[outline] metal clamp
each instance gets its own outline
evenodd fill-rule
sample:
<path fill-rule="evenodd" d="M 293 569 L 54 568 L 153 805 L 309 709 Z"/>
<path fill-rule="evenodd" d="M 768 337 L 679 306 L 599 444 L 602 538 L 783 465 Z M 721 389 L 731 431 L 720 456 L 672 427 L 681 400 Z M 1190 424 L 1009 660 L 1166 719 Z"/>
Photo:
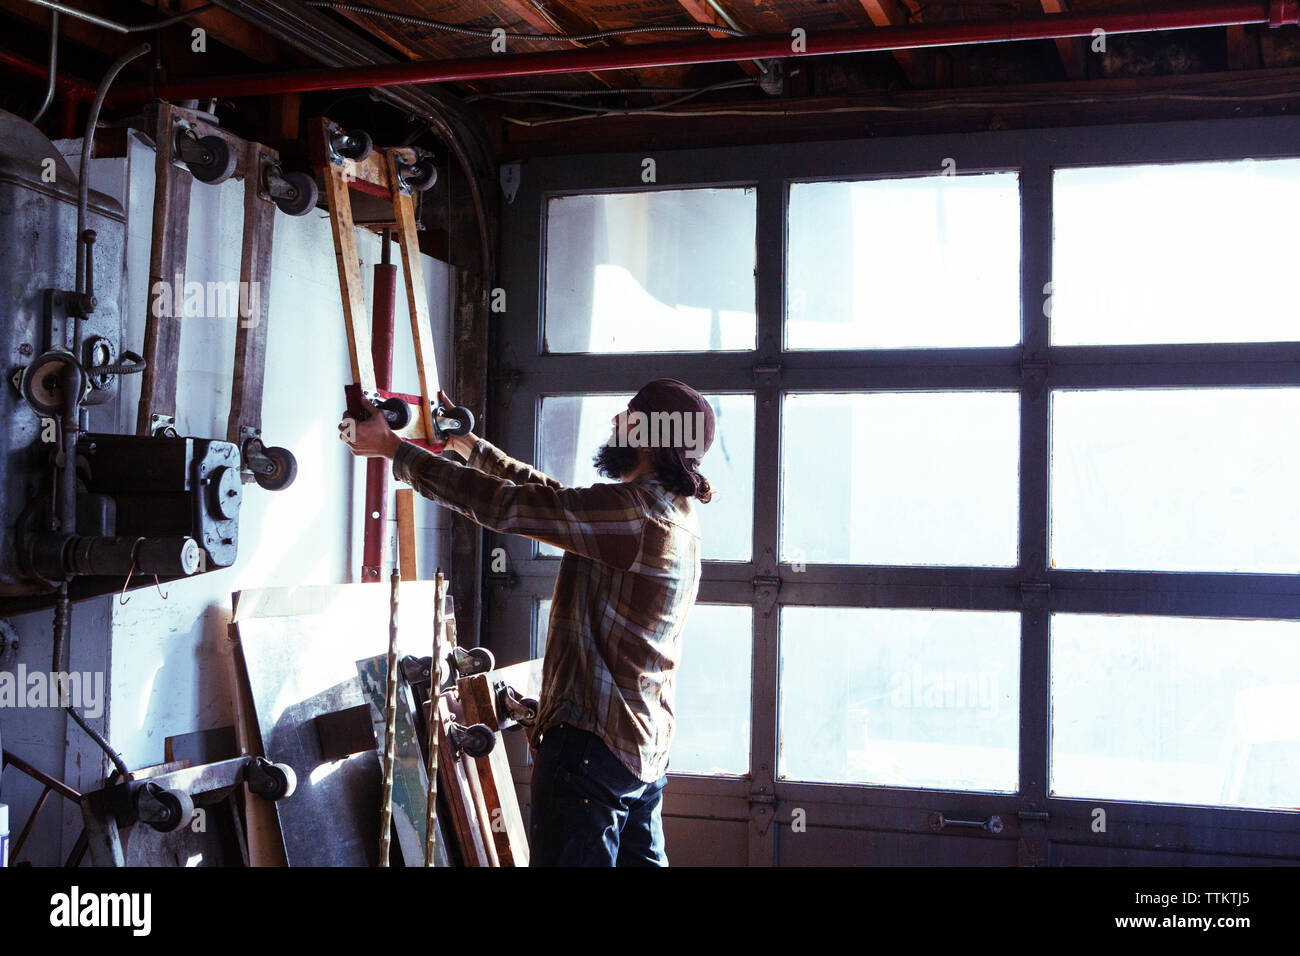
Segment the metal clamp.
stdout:
<path fill-rule="evenodd" d="M 930 829 L 937 831 L 950 827 L 962 827 L 983 830 L 995 834 L 1002 833 L 1005 827 L 1002 818 L 998 815 L 992 815 L 986 821 L 972 820 L 958 820 L 946 818 L 942 812 L 935 812 L 930 819 Z"/>

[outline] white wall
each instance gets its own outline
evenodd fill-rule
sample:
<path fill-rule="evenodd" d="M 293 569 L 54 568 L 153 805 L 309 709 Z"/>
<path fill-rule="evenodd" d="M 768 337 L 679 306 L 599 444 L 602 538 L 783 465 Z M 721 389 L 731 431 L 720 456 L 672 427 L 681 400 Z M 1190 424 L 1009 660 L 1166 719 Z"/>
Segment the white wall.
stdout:
<path fill-rule="evenodd" d="M 276 214 L 268 318 L 268 336 L 262 435 L 267 444 L 287 446 L 298 459 L 298 475 L 292 486 L 276 493 L 246 484 L 240 518 L 238 558 L 234 566 L 163 586 L 166 599 L 153 587 L 133 591 L 122 606 L 115 595 L 76 606 L 70 668 L 106 667 L 109 671 L 108 737 L 132 769 L 163 762 L 165 737 L 229 725 L 234 716 L 225 660 L 232 591 L 256 587 L 353 582 L 360 577 L 365 464 L 353 458 L 336 433 L 344 405 L 343 387 L 350 375 L 333 244 L 327 214 L 316 211 L 300 218 Z M 237 316 L 185 318 L 182 331 L 176 425 L 183 436 L 225 438 Z M 123 348 L 142 351 L 147 303 L 154 178 L 153 149 L 132 137 L 127 158 L 92 161 L 92 186 L 117 198 L 128 212 Z M 193 183 L 186 281 L 236 281 L 239 277 L 243 182 L 230 181 L 218 187 Z M 443 263 L 422 256 L 440 379 L 449 380 L 449 270 Z M 418 392 L 405 293 L 399 281 L 394 383 L 400 390 Z M 433 503 L 417 498 L 421 569 L 431 569 L 446 552 L 446 533 Z M 58 863 L 80 831 L 79 815 L 68 805 L 64 816 L 62 849 L 37 832 L 23 858 Z M 128 376 L 116 410 L 118 431 L 133 432 L 140 383 Z M 380 237 L 360 229 L 358 236 L 368 303 L 372 265 L 380 259 Z M 15 619 L 23 633 L 49 631 L 48 611 Z M 84 764 L 80 729 L 69 729 L 66 764 Z M 67 766 L 80 779 L 71 785 L 90 790 L 104 768 Z M 15 832 L 30 811 L 26 788 L 20 788 L 10 817 Z M 35 668 L 48 659 L 49 638 L 27 666 Z M 395 531 L 390 482 L 388 562 Z M 92 428 L 112 428 L 107 411 L 97 413 Z M 79 149 L 79 141 L 68 141 L 60 149 Z"/>

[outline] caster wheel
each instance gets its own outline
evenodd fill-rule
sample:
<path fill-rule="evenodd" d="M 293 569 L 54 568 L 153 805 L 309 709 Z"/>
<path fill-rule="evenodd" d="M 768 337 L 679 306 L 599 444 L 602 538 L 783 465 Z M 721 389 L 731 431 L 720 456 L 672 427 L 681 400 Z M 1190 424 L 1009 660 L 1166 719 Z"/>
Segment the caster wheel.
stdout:
<path fill-rule="evenodd" d="M 305 215 L 316 206 L 318 199 L 318 188 L 314 179 L 309 175 L 300 171 L 290 171 L 283 174 L 283 179 L 289 188 L 284 195 L 276 196 L 274 200 L 278 208 L 287 215 L 295 216 Z"/>
<path fill-rule="evenodd" d="M 364 131 L 336 133 L 332 144 L 336 153 L 346 159 L 356 162 L 364 161 L 373 150 L 373 143 L 369 134 Z"/>
<path fill-rule="evenodd" d="M 279 763 L 272 763 L 262 758 L 258 758 L 253 762 L 248 764 L 245 775 L 252 792 L 268 800 L 277 801 L 291 796 L 296 790 L 296 774 L 290 765 Z"/>
<path fill-rule="evenodd" d="M 488 756 L 494 748 L 495 740 L 495 734 L 484 724 L 475 724 L 465 728 L 465 735 L 462 742 L 464 754 L 475 758 Z"/>
<path fill-rule="evenodd" d="M 450 428 L 444 429 L 443 433 L 450 436 L 463 436 L 471 432 L 475 424 L 473 414 L 469 409 L 462 406 L 457 406 L 450 409 L 440 409 L 438 416 L 439 421 L 446 420 L 452 423 Z"/>
<path fill-rule="evenodd" d="M 270 474 L 255 473 L 255 479 L 259 486 L 266 490 L 275 491 L 281 490 L 289 486 L 295 480 L 297 469 L 296 458 L 287 449 L 277 446 L 265 448 L 263 453 L 275 466 L 275 470 Z"/>
<path fill-rule="evenodd" d="M 468 650 L 467 652 L 470 658 L 472 666 L 472 674 L 485 673 L 494 669 L 495 665 L 495 661 L 491 651 L 486 648 L 480 647 L 476 647 Z"/>
<path fill-rule="evenodd" d="M 165 790 L 154 783 L 146 783 L 136 795 L 136 809 L 140 820 L 158 832 L 163 833 L 174 832 L 190 824 L 193 817 L 194 807 L 192 798 L 186 792 L 175 790 Z"/>
<path fill-rule="evenodd" d="M 208 135 L 197 139 L 195 152 L 203 151 L 201 157 L 193 161 L 186 161 L 186 165 L 194 177 L 201 182 L 214 185 L 222 183 L 231 177 L 235 170 L 238 158 L 227 141 L 217 136 Z"/>
<path fill-rule="evenodd" d="M 405 429 L 411 422 L 411 408 L 402 398 L 390 397 L 380 402 L 376 407 L 387 421 L 391 429 L 398 431 Z"/>
<path fill-rule="evenodd" d="M 403 167 L 399 174 L 404 185 L 415 191 L 425 191 L 435 184 L 437 177 L 437 169 L 432 159 L 428 157 L 423 157 L 409 167 Z"/>

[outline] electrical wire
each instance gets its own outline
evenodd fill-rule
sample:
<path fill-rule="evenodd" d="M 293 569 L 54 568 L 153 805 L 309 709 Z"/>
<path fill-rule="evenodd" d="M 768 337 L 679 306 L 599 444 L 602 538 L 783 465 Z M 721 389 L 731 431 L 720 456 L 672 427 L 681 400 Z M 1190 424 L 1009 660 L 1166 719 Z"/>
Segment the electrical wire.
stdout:
<path fill-rule="evenodd" d="M 837 107 L 811 110 L 786 110 L 735 108 L 677 111 L 664 109 L 668 104 L 636 110 L 603 110 L 582 115 L 533 120 L 502 116 L 503 122 L 526 127 L 539 127 L 588 119 L 632 114 L 686 118 L 717 116 L 792 117 L 846 113 L 895 112 L 904 113 L 966 108 L 995 109 L 1019 106 L 1058 106 L 1156 100 L 1220 103 L 1259 102 L 1300 99 L 1300 92 L 1283 92 L 1268 94 L 1217 94 L 1156 93 L 1023 99 L 1011 98 L 1000 101 L 957 101 L 909 106 L 885 104 Z"/>
<path fill-rule="evenodd" d="M 620 109 L 605 107 L 597 107 L 538 97 L 525 98 L 515 93 L 496 94 L 490 93 L 479 94 L 473 99 L 486 98 L 507 98 L 513 102 L 523 102 L 535 105 L 546 105 L 600 115 L 632 115 L 660 110 L 683 103 L 706 93 L 722 90 L 759 86 L 759 80 L 752 78 L 733 80 L 689 90 L 671 90 L 684 94 L 669 101 L 651 106 Z M 590 91 L 596 95 L 602 91 Z M 645 90 L 637 90 L 634 92 L 648 92 Z M 610 94 L 616 91 L 603 91 Z"/>
<path fill-rule="evenodd" d="M 213 1 L 163 20 L 147 24 L 128 26 L 49 0 L 27 0 L 29 3 L 76 18 L 119 33 L 130 34 L 156 30 L 182 22 L 194 16 L 216 8 L 218 4 Z"/>
<path fill-rule="evenodd" d="M 306 6 L 357 13 L 407 24 L 421 26 L 443 32 L 488 39 L 501 37 L 545 41 L 585 42 L 619 36 L 650 33 L 685 32 L 698 32 L 721 33 L 735 37 L 747 35 L 741 31 L 728 27 L 706 24 L 670 25 L 619 28 L 577 35 L 515 32 L 502 29 L 486 30 L 420 17 L 338 0 L 306 0 Z"/>

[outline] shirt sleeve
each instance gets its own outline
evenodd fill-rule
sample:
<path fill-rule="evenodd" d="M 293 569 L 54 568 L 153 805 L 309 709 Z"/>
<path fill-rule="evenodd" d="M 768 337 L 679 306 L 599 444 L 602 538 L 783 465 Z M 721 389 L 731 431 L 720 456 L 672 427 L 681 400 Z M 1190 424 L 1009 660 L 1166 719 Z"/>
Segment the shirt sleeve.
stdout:
<path fill-rule="evenodd" d="M 645 512 L 633 490 L 624 484 L 598 484 L 584 488 L 565 488 L 550 479 L 520 483 L 442 458 L 405 441 L 393 459 L 393 478 L 411 485 L 420 495 L 439 502 L 494 532 L 520 534 L 625 571 L 637 561 L 646 522 Z M 480 456 L 477 445 L 470 461 Z"/>
<path fill-rule="evenodd" d="M 478 471 L 519 484 L 540 483 L 558 490 L 564 487 L 560 482 L 548 476 L 527 464 L 512 458 L 481 437 L 471 451 L 467 464 Z"/>

